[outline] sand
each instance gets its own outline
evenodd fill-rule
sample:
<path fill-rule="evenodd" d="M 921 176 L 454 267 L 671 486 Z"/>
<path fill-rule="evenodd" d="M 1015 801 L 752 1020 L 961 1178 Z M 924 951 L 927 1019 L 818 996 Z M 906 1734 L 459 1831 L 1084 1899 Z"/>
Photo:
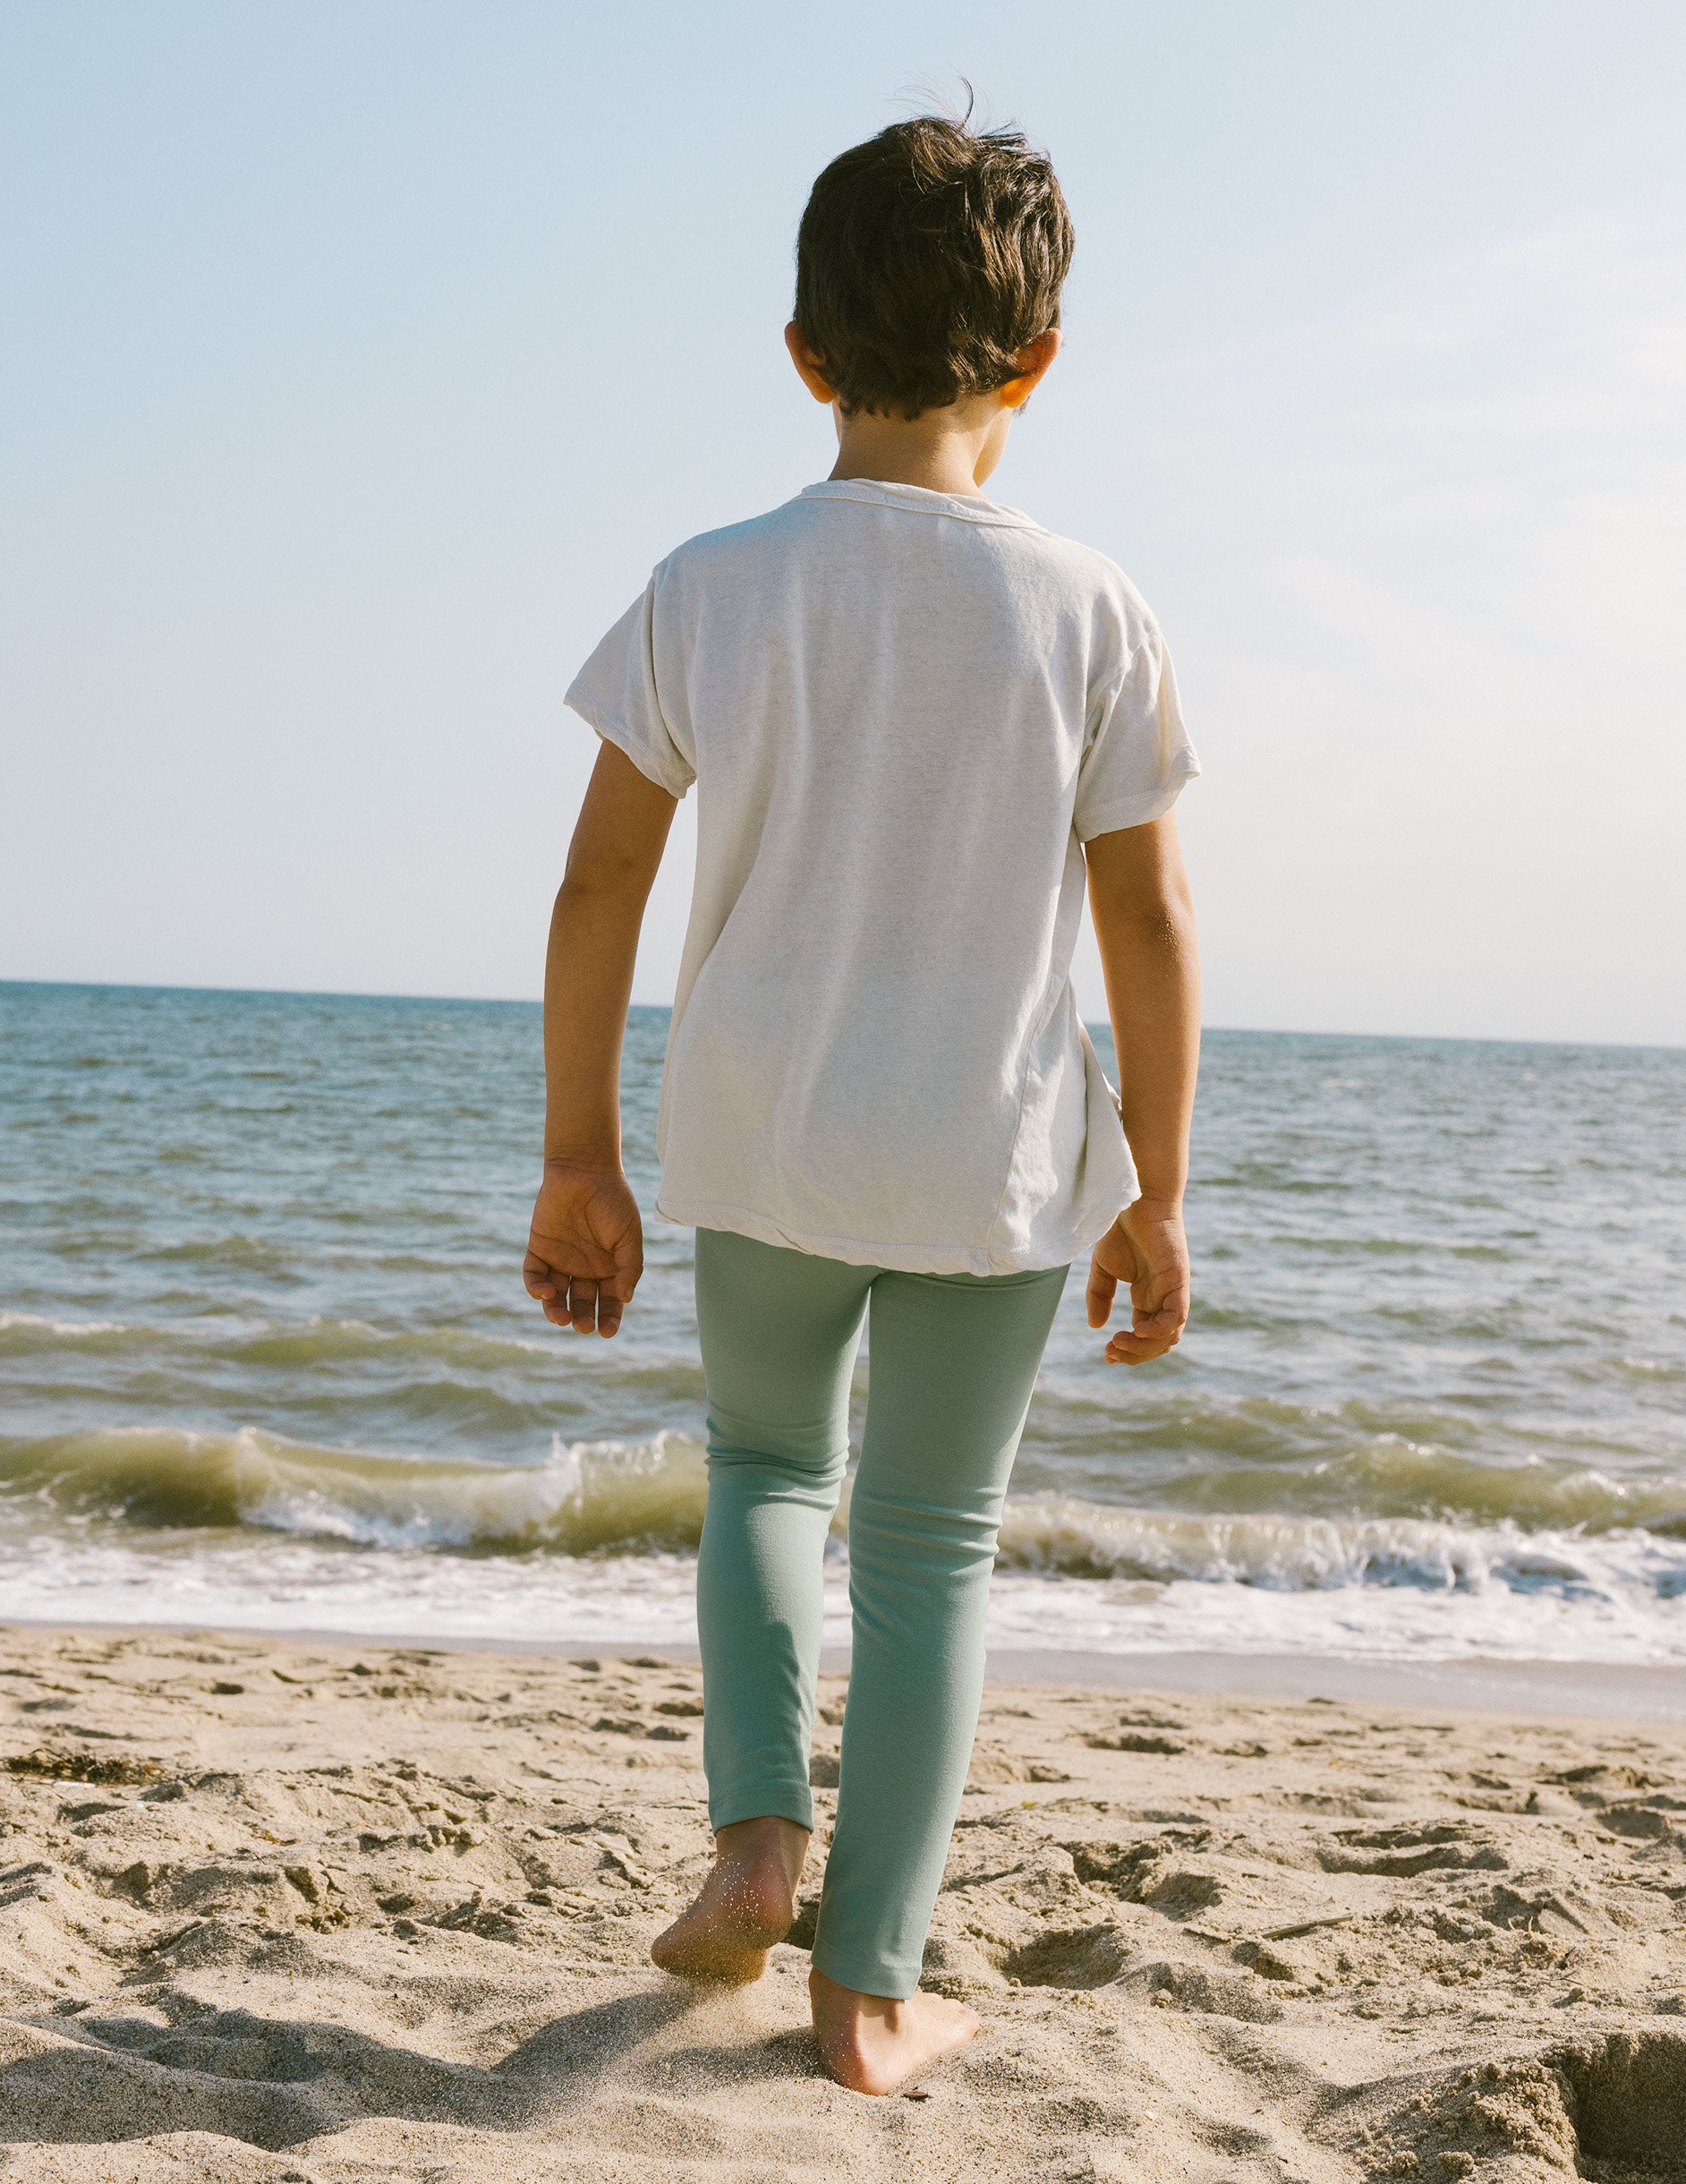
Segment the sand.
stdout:
<path fill-rule="evenodd" d="M 797 1929 L 755 1988 L 700 1993 L 654 1971 L 643 1953 L 703 1873 L 708 1855 L 694 1666 L 201 1635 L 0 1631 L 0 2178 L 34 2184 L 507 2184 L 666 2180 L 1264 2180 L 1686 2178 L 1686 1727 L 994 1684 L 928 1950 L 928 1983 L 980 2009 L 982 2036 L 904 2096 L 864 2100 L 820 2077 L 806 2026 L 805 1949 L 822 1850 L 818 1835 Z M 826 1678 L 815 1782 L 834 1783 L 843 1679 Z"/>

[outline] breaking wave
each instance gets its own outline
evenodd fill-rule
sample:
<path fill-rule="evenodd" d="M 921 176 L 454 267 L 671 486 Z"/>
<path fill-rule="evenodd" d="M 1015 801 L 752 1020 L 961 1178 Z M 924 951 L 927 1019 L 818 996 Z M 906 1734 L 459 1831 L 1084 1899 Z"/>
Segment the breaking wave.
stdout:
<path fill-rule="evenodd" d="M 380 1455 L 307 1446 L 250 1427 L 231 1433 L 122 1427 L 0 1446 L 0 1501 L 28 1498 L 67 1520 L 106 1518 L 147 1528 L 218 1530 L 247 1528 L 339 1540 L 371 1548 L 429 1548 L 462 1553 L 506 1554 L 541 1551 L 580 1556 L 616 1549 L 651 1551 L 694 1548 L 700 1535 L 705 1488 L 703 1452 L 681 1436 L 663 1433 L 644 1443 L 556 1441 L 547 1462 L 520 1466 Z"/>
<path fill-rule="evenodd" d="M 1000 1560 L 1007 1567 L 1060 1576 L 1250 1586 L 1278 1591 L 1322 1591 L 1348 1587 L 1402 1587 L 1437 1592 L 1475 1592 L 1493 1588 L 1588 1596 L 1637 1589 L 1653 1598 L 1686 1599 L 1686 1543 L 1636 1526 L 1602 1535 L 1574 1529 L 1529 1533 L 1511 1522 L 1480 1527 L 1422 1518 L 1196 1515 L 1116 1508 L 1052 1495 L 1009 1501 L 1001 1530 Z"/>
<path fill-rule="evenodd" d="M 226 1433 L 123 1427 L 0 1445 L 0 1510 L 62 1527 L 98 1522 L 162 1531 L 277 1532 L 378 1549 L 429 1549 L 453 1555 L 585 1557 L 694 1550 L 700 1537 L 706 1490 L 705 1456 L 695 1440 L 668 1431 L 645 1441 L 555 1442 L 545 1462 L 522 1465 L 392 1456 L 304 1445 L 252 1428 Z M 1001 1531 L 1000 1565 L 1025 1574 L 1256 1588 L 1287 1593 L 1377 1587 L 1468 1594 L 1497 1590 L 1580 1598 L 1686 1599 L 1686 1528 L 1528 1528 L 1509 1518 L 1477 1524 L 1444 1517 L 1196 1513 L 1123 1507 L 1055 1492 L 1010 1497 Z M 834 1530 L 846 1530 L 846 1500 Z"/>

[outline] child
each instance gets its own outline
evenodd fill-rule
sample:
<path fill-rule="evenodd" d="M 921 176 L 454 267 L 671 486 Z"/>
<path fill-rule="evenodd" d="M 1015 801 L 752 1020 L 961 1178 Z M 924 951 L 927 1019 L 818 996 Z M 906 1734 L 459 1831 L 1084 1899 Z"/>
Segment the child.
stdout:
<path fill-rule="evenodd" d="M 694 1905 L 652 1947 L 657 1964 L 694 1979 L 754 1980 L 790 1924 L 813 1818 L 808 1759 L 821 1637 L 822 1553 L 846 1466 L 851 1368 L 868 1318 L 872 1383 L 848 1528 L 854 1638 L 838 1804 L 809 1980 L 822 2060 L 844 2086 L 880 2094 L 975 2033 L 973 2011 L 918 1988 L 924 1938 L 969 1761 L 983 1685 L 984 1612 L 1003 1495 L 1069 1261 L 1089 1249 L 1088 1322 L 1105 1326 L 1122 1281 L 1135 1310 L 1106 1358 L 1144 1363 L 1179 1341 L 1190 1282 L 1180 1210 L 1198 1044 L 1196 942 L 1170 808 L 1196 768 L 1158 626 L 1115 566 L 983 495 L 1014 419 L 1054 359 L 1071 226 L 1052 167 L 1023 138 L 927 116 L 895 126 L 835 159 L 816 183 L 799 230 L 792 361 L 838 429 L 836 467 L 779 509 L 680 546 L 584 666 L 567 699 L 603 738 L 555 908 L 546 977 L 546 1157 L 524 1276 L 554 1325 L 613 1335 L 642 1272 L 641 1218 L 619 1165 L 618 1060 L 641 918 L 678 797 L 700 781 L 697 874 L 661 1091 L 660 1214 L 696 1229 L 696 1308 L 708 1400 L 709 1490 L 697 1577 L 714 1868 Z M 1086 886 L 1106 977 L 1122 1091 L 1115 1102 L 1080 1022 L 1068 972 Z"/>

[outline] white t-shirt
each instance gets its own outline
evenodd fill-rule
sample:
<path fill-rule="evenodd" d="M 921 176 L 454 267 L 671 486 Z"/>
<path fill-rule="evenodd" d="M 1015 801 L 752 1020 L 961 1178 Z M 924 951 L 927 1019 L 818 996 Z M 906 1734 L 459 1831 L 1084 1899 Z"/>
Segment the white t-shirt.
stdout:
<path fill-rule="evenodd" d="M 1171 661 L 1152 614 L 1112 562 L 993 501 L 852 479 L 818 483 L 765 516 L 693 539 L 668 557 L 571 685 L 566 703 L 676 798 L 699 782 L 697 871 L 664 1071 L 658 1140 L 662 1216 L 858 1264 L 918 1272 L 992 1275 L 1062 1265 L 1093 1244 L 1134 1194 L 1134 1175 L 1114 1099 L 1079 1019 L 1069 973 L 1086 882 L 1080 842 L 1162 816 L 1198 767 L 1179 712 Z"/>

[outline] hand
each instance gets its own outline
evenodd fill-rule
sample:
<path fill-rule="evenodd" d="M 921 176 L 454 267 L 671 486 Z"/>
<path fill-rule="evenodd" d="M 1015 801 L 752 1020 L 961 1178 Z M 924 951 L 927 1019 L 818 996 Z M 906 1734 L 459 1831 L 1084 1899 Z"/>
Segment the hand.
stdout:
<path fill-rule="evenodd" d="M 547 1164 L 534 1209 L 522 1277 L 528 1293 L 541 1303 L 546 1318 L 555 1326 L 613 1336 L 643 1272 L 642 1227 L 637 1205 L 619 1167 L 597 1168 Z"/>
<path fill-rule="evenodd" d="M 1122 1213 L 1094 1249 L 1086 1291 L 1089 1326 L 1098 1329 L 1109 1321 L 1120 1282 L 1128 1284 L 1133 1309 L 1131 1329 L 1114 1333 L 1105 1348 L 1106 1361 L 1140 1364 L 1163 1355 L 1179 1342 L 1190 1309 L 1191 1282 L 1188 1252 L 1180 1213 L 1138 1199 Z"/>

